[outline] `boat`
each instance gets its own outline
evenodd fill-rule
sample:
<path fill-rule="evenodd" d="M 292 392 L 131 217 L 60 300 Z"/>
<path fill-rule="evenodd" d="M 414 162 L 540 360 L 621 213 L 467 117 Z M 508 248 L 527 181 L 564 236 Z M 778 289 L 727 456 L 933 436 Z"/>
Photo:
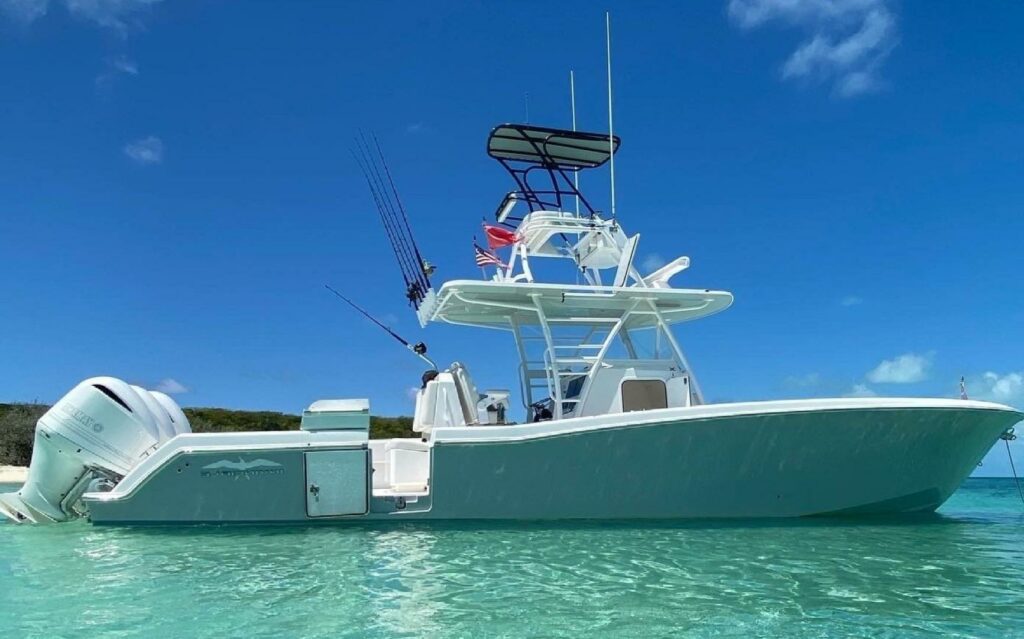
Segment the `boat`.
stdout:
<path fill-rule="evenodd" d="M 478 390 L 465 364 L 429 368 L 416 395 L 414 438 L 369 439 L 369 402 L 364 399 L 320 399 L 303 411 L 300 430 L 291 432 L 191 433 L 185 416 L 170 398 L 106 377 L 83 381 L 39 420 L 28 481 L 20 491 L 0 496 L 0 511 L 18 523 L 48 523 L 84 518 L 97 525 L 398 522 L 450 520 L 593 520 L 763 518 L 897 514 L 935 511 L 1024 415 L 1009 406 L 963 399 L 876 397 L 709 403 L 672 327 L 726 311 L 734 301 L 729 291 L 676 287 L 670 282 L 691 264 L 681 256 L 647 274 L 634 263 L 640 236 L 627 234 L 618 217 L 597 210 L 578 187 L 578 174 L 612 162 L 621 140 L 614 135 L 504 123 L 490 131 L 486 152 L 506 169 L 517 187 L 500 201 L 490 233 L 507 246 L 508 259 L 497 257 L 499 247 L 477 250 L 493 273 L 480 280 L 459 279 L 432 286 L 433 268 L 420 256 L 388 169 L 361 162 L 405 278 L 406 294 L 423 327 L 435 322 L 508 332 L 517 346 L 522 422 L 511 422 L 513 392 L 507 389 Z M 409 348 L 430 363 L 422 343 Z M 542 271 L 566 275 L 563 279 L 539 277 Z"/>

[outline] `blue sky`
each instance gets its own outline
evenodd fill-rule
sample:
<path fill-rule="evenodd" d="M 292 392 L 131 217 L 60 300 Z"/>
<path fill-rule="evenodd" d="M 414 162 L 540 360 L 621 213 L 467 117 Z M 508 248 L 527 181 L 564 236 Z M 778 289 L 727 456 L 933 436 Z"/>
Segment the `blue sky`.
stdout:
<path fill-rule="evenodd" d="M 422 365 L 323 289 L 325 281 L 343 289 L 410 338 L 426 340 L 439 362 L 465 361 L 481 388 L 516 388 L 513 346 L 504 334 L 437 325 L 421 331 L 403 301 L 400 279 L 348 145 L 359 128 L 379 134 L 423 248 L 442 278 L 475 277 L 470 239 L 511 183 L 482 149 L 493 124 L 525 119 L 527 92 L 532 123 L 569 125 L 567 73 L 575 69 L 580 128 L 605 129 L 603 9 L 590 3 L 243 3 L 142 0 L 0 0 L 0 300 L 0 401 L 53 401 L 84 377 L 103 373 L 174 391 L 181 404 L 296 411 L 319 397 L 370 397 L 376 414 L 407 414 Z M 641 233 L 640 261 L 649 266 L 685 253 L 694 263 L 675 285 L 731 289 L 737 300 L 729 312 L 677 330 L 708 396 L 715 401 L 856 394 L 954 396 L 962 374 L 972 396 L 1024 406 L 1024 215 L 1024 49 L 1022 4 L 900 3 L 881 0 L 725 0 L 699 3 L 609 3 L 614 20 L 618 211 L 628 231 Z M 585 175 L 584 187 L 605 207 L 607 175 Z M 982 470 L 1006 468 L 1003 452 Z"/>

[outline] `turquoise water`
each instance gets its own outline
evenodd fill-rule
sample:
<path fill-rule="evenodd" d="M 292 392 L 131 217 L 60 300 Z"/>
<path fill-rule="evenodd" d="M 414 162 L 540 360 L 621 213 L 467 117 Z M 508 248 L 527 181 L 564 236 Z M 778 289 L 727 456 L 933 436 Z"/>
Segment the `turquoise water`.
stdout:
<path fill-rule="evenodd" d="M 971 479 L 935 516 L 917 519 L 862 521 L 815 520 L 765 524 L 535 524 L 455 526 L 126 529 L 92 527 L 84 523 L 34 528 L 0 523 L 0 637 L 377 637 L 622 636 L 827 637 L 1024 636 L 1024 511 L 1011 480 Z"/>

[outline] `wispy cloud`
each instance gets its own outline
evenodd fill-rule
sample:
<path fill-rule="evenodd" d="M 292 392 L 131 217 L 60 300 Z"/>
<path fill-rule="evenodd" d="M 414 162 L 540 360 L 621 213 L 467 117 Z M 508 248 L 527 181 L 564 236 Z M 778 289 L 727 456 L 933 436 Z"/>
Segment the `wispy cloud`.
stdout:
<path fill-rule="evenodd" d="M 652 272 L 664 266 L 667 262 L 659 253 L 652 253 L 645 256 L 642 262 L 642 268 L 648 272 Z"/>
<path fill-rule="evenodd" d="M 1013 372 L 1002 374 L 989 371 L 978 377 L 968 379 L 966 383 L 968 394 L 971 399 L 979 399 L 1020 406 L 1024 405 L 1024 372 Z"/>
<path fill-rule="evenodd" d="M 142 28 L 141 17 L 149 7 L 162 1 L 160 0 L 60 0 L 68 12 L 72 16 L 118 32 L 123 35 L 133 28 Z M 0 11 L 25 24 L 29 24 L 46 15 L 51 5 L 50 0 L 0 0 Z"/>
<path fill-rule="evenodd" d="M 23 24 L 29 24 L 46 14 L 48 4 L 48 0 L 0 0 L 0 12 L 17 21 Z"/>
<path fill-rule="evenodd" d="M 164 147 L 161 139 L 155 136 L 148 136 L 125 145 L 123 149 L 124 153 L 132 160 L 141 165 L 148 165 L 160 163 L 163 159 Z"/>
<path fill-rule="evenodd" d="M 831 83 L 835 94 L 842 97 L 851 97 L 875 90 L 882 84 L 879 75 L 881 66 L 898 42 L 896 18 L 887 0 L 728 0 L 728 15 L 740 28 L 750 30 L 772 22 L 800 29 L 806 34 L 804 40 L 783 64 L 781 74 L 785 79 L 810 79 Z"/>
<path fill-rule="evenodd" d="M 892 359 L 884 360 L 876 367 L 865 375 L 870 383 L 912 383 L 922 381 L 927 378 L 932 358 L 932 353 L 922 354 L 907 353 Z"/>
<path fill-rule="evenodd" d="M 875 397 L 878 395 L 875 391 L 865 384 L 855 384 L 848 392 L 843 395 L 845 397 Z"/>
<path fill-rule="evenodd" d="M 173 378 L 165 378 L 157 384 L 154 390 L 170 395 L 179 394 L 183 394 L 189 392 L 189 388 Z"/>
<path fill-rule="evenodd" d="M 843 298 L 839 301 L 839 304 L 844 307 L 850 307 L 859 305 L 863 304 L 864 300 L 860 297 L 855 295 L 850 295 Z"/>
<path fill-rule="evenodd" d="M 142 13 L 153 5 L 157 4 L 162 0 L 64 0 L 69 12 L 73 15 L 93 22 L 101 26 L 123 32 L 130 27 L 141 27 L 139 20 Z"/>
<path fill-rule="evenodd" d="M 97 76 L 95 81 L 98 88 L 105 88 L 111 86 L 117 77 L 122 75 L 131 76 L 137 76 L 139 73 L 139 68 L 136 62 L 123 55 L 106 59 L 103 71 Z"/>
<path fill-rule="evenodd" d="M 111 69 L 120 73 L 131 75 L 138 75 L 138 67 L 137 63 L 123 56 L 119 56 L 108 60 L 108 64 Z"/>

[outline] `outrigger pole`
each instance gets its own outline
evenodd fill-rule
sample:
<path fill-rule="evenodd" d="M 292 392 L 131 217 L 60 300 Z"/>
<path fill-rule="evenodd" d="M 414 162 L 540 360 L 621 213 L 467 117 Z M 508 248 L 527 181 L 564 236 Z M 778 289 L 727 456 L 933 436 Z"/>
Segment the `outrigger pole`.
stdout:
<path fill-rule="evenodd" d="M 433 370 L 438 370 L 436 365 L 430 358 L 426 356 L 427 346 L 422 342 L 411 344 L 387 326 L 378 320 L 361 307 L 329 285 L 325 283 L 325 288 L 347 303 L 394 338 L 404 346 L 430 365 Z"/>

